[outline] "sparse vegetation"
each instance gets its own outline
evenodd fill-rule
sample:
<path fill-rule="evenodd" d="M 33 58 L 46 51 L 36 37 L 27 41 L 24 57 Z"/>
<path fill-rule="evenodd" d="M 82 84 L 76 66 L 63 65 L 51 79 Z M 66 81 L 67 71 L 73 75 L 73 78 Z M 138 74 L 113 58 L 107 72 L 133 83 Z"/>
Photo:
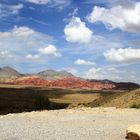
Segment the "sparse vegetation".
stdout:
<path fill-rule="evenodd" d="M 129 107 L 132 108 L 140 109 L 140 102 L 139 104 L 135 103 L 134 103 Z"/>
<path fill-rule="evenodd" d="M 54 102 L 49 98 L 53 99 L 58 98 L 58 99 L 62 97 L 67 91 L 61 93 L 61 90 L 52 89 L 32 88 L 33 87 L 12 86 L 12 87 L 7 85 L 4 87 L 5 86 L 0 87 L 0 114 L 17 113 L 24 112 L 28 112 L 36 110 L 51 109 L 60 109 L 65 108 L 70 104 L 63 102 L 65 103 L 59 102 Z"/>
<path fill-rule="evenodd" d="M 17 86 L 18 85 L 12 86 L 5 85 L 5 88 L 4 86 L 0 86 L 0 114 L 14 113 L 32 111 L 37 110 L 52 109 L 59 109 L 80 107 L 86 106 L 91 107 L 96 107 L 100 106 L 107 107 L 112 107 L 127 108 L 131 107 L 136 108 L 140 108 L 140 89 L 135 90 L 130 92 L 126 91 L 106 90 L 95 90 L 75 89 L 60 89 L 52 88 L 54 89 L 37 87 L 37 88 L 33 87 Z"/>
<path fill-rule="evenodd" d="M 38 95 L 36 96 L 35 97 L 35 110 L 40 110 L 49 109 L 50 107 L 50 102 L 48 98 L 49 97 Z"/>
<path fill-rule="evenodd" d="M 70 109 L 75 108 L 87 107 L 87 105 L 85 104 L 80 103 L 76 104 L 77 103 L 73 104 L 71 104 L 66 108 Z"/>
<path fill-rule="evenodd" d="M 105 107 L 110 107 L 125 108 L 140 108 L 140 89 L 136 89 L 136 90 L 121 92 L 123 93 L 118 93 L 106 94 L 105 96 L 101 96 L 101 97 L 95 100 L 88 105 L 91 107 L 96 107 L 100 106 Z"/>

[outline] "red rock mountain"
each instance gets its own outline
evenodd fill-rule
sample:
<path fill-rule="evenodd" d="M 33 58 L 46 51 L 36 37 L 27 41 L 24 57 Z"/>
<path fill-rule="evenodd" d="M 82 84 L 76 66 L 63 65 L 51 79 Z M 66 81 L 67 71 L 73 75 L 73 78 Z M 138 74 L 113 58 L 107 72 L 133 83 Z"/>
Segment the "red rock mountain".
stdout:
<path fill-rule="evenodd" d="M 70 73 L 69 73 L 65 71 L 59 71 L 49 70 L 45 71 L 32 75 L 25 75 L 21 74 L 15 70 L 9 67 L 5 67 L 5 68 L 0 69 L 0 83 L 10 84 L 19 85 L 39 86 L 43 87 L 64 88 L 75 88 L 94 89 L 98 90 L 105 89 L 118 89 L 122 90 L 129 89 L 134 89 L 139 88 L 139 85 L 134 83 L 117 83 L 107 80 L 88 80 L 77 77 L 76 77 Z M 2 75 L 3 73 L 4 75 L 4 76 Z"/>
<path fill-rule="evenodd" d="M 7 82 L 9 84 L 20 85 L 24 85 L 39 86 L 45 86 L 43 87 L 48 86 L 48 81 L 40 78 L 41 77 L 35 76 L 24 76 L 26 77 L 22 77 L 12 80 L 7 80 L 6 84 Z"/>
<path fill-rule="evenodd" d="M 104 83 L 100 82 L 90 82 L 84 79 L 79 78 L 75 77 L 67 77 L 59 79 L 51 80 L 46 80 L 39 78 L 41 77 L 35 76 L 26 76 L 28 77 L 24 77 L 18 78 L 14 80 L 9 80 L 5 83 L 17 85 L 24 85 L 39 86 L 43 87 L 60 88 L 82 88 L 97 89 L 97 90 L 102 89 L 111 89 L 115 87 L 115 85 L 113 84 Z"/>

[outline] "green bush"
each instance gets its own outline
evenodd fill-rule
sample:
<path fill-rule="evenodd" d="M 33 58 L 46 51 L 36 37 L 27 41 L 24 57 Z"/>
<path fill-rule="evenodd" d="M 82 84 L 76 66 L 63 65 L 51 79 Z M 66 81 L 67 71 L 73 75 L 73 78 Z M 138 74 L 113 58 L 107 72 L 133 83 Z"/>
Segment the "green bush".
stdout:
<path fill-rule="evenodd" d="M 136 104 L 138 103 L 134 103 L 129 107 L 139 109 L 140 107 L 140 103 Z"/>
<path fill-rule="evenodd" d="M 35 97 L 35 110 L 40 110 L 49 109 L 50 107 L 50 102 L 48 98 L 44 96 L 38 95 Z"/>

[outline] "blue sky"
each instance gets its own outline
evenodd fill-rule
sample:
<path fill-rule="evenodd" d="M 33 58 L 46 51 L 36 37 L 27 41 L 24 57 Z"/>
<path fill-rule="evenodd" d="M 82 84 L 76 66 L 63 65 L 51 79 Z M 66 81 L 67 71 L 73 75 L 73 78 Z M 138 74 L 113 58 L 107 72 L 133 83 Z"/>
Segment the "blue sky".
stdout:
<path fill-rule="evenodd" d="M 28 73 L 36 72 L 47 69 L 66 70 L 78 76 L 86 78 L 97 79 L 108 79 L 116 81 L 131 81 L 140 83 L 139 71 L 140 67 L 140 0 L 114 0 L 112 3 L 112 0 L 58 0 L 0 0 L 0 67 L 7 66 L 7 65 L 15 68 L 21 72 Z"/>

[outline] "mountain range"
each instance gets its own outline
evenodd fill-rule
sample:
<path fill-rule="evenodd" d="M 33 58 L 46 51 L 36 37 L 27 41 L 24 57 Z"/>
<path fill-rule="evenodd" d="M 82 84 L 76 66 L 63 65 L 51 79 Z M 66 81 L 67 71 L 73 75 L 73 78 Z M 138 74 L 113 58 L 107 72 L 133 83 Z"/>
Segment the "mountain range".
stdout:
<path fill-rule="evenodd" d="M 70 73 L 66 71 L 59 71 L 51 70 L 52 69 L 44 71 L 43 71 L 36 74 L 38 76 L 41 78 L 46 79 L 53 80 L 54 79 L 58 79 L 64 77 L 72 77 L 74 76 Z"/>
<path fill-rule="evenodd" d="M 32 76 L 37 76 L 43 79 L 52 80 L 61 78 L 66 77 L 70 77 L 74 76 L 70 73 L 66 71 L 57 71 L 49 69 L 49 70 L 42 71 L 38 73 L 34 74 L 22 74 L 20 73 L 16 70 L 10 67 L 6 66 L 7 67 L 0 68 L 0 80 L 9 80 L 16 79 L 22 77 L 29 76 L 27 77 Z"/>
<path fill-rule="evenodd" d="M 139 84 L 134 83 L 130 82 L 124 82 L 118 83 L 111 81 L 107 79 L 103 80 L 89 79 L 83 79 L 79 77 L 77 77 L 70 73 L 66 71 L 63 71 L 47 70 L 34 74 L 22 74 L 20 73 L 16 70 L 10 67 L 2 67 L 4 68 L 0 68 L 0 83 L 3 84 L 25 85 L 38 86 L 44 87 L 63 88 L 84 88 L 101 90 L 102 89 L 109 89 L 126 90 L 136 89 L 140 87 Z"/>

